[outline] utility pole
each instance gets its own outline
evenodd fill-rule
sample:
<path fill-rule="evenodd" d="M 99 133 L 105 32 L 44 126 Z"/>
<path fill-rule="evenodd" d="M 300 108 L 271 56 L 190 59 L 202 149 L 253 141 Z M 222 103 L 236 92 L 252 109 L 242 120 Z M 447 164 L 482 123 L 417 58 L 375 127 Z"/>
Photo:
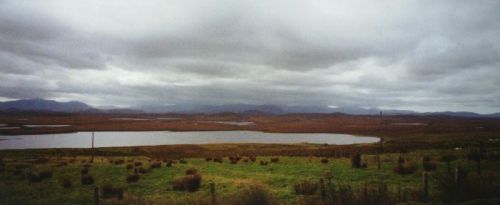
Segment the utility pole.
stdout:
<path fill-rule="evenodd" d="M 380 152 L 382 152 L 383 141 L 383 137 L 381 136 L 380 135 L 379 143 L 379 147 L 377 151 L 377 157 L 376 155 L 377 161 L 377 169 L 380 170 L 381 168 Z M 383 119 L 382 121 L 382 111 L 380 111 L 379 118 L 379 128 L 382 132 Z"/>
<path fill-rule="evenodd" d="M 94 159 L 94 131 L 92 131 L 92 142 L 91 153 L 92 151 L 91 159 L 91 163 L 93 163 Z"/>

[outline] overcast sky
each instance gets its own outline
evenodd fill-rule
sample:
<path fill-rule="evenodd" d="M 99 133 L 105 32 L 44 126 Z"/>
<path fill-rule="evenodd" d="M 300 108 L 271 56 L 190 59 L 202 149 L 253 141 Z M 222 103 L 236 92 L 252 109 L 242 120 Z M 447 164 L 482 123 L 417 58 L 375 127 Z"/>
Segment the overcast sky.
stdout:
<path fill-rule="evenodd" d="M 333 106 L 355 106 L 408 109 L 423 111 L 462 110 L 489 113 L 500 111 L 500 1 L 439 0 L 395 1 L 320 1 L 221 0 L 139 1 L 10 1 L 0 0 L 0 100 L 31 98 L 44 98 L 64 101 L 77 100 L 96 106 L 108 105 L 127 106 L 183 104 L 230 104 L 234 103 Z"/>

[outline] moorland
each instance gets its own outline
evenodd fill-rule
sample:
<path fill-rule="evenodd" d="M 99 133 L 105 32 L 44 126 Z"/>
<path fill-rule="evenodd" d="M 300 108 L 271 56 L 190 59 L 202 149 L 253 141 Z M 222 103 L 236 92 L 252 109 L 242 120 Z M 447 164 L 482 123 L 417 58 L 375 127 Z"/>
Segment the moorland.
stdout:
<path fill-rule="evenodd" d="M 74 204 L 89 204 L 95 201 L 95 188 L 98 187 L 97 198 L 101 204 L 399 204 L 429 203 L 436 204 L 499 204 L 500 176 L 500 119 L 442 116 L 358 116 L 334 114 L 245 115 L 228 113 L 208 115 L 198 114 L 186 115 L 172 114 L 166 115 L 140 114 L 128 115 L 78 114 L 21 114 L 0 115 L 0 124 L 20 129 L 3 129 L 0 133 L 6 135 L 88 131 L 141 131 L 160 130 L 183 131 L 216 130 L 248 130 L 268 132 L 299 133 L 340 133 L 381 137 L 381 142 L 372 144 L 334 145 L 328 144 L 237 144 L 165 145 L 137 147 L 111 147 L 90 149 L 46 149 L 0 150 L 0 204 L 57 204 L 63 202 Z M 26 125 L 71 125 L 62 127 L 35 127 Z M 224 122 L 252 122 L 248 123 L 219 123 Z"/>

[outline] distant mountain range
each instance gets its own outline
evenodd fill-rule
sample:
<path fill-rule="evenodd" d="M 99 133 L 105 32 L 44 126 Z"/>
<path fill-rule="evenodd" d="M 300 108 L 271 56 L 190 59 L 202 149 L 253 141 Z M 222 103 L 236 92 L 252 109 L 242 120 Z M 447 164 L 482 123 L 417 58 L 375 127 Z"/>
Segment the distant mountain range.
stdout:
<path fill-rule="evenodd" d="M 25 99 L 21 100 L 3 102 L 0 102 L 0 110 L 5 111 L 38 111 L 61 112 L 68 112 L 72 113 L 75 112 L 80 112 L 94 110 L 94 108 L 84 103 L 76 101 L 66 102 L 58 102 L 53 100 L 37 99 Z"/>
<path fill-rule="evenodd" d="M 295 113 L 340 113 L 354 115 L 377 115 L 382 112 L 386 115 L 409 115 L 430 116 L 438 115 L 445 116 L 468 117 L 472 118 L 477 117 L 500 118 L 500 113 L 488 114 L 479 114 L 471 112 L 429 112 L 423 113 L 407 110 L 391 110 L 371 108 L 349 107 L 331 107 L 309 106 L 264 105 L 237 104 L 221 105 L 178 105 L 156 106 L 147 106 L 132 108 L 119 108 L 110 106 L 95 108 L 84 103 L 76 101 L 66 102 L 60 102 L 52 100 L 38 99 L 25 99 L 13 101 L 0 102 L 0 112 L 50 112 L 73 113 L 103 113 L 126 114 L 149 113 L 171 113 L 190 114 L 201 113 L 205 114 L 228 113 L 235 113 L 252 115 L 253 114 L 271 114 L 275 115 Z"/>
<path fill-rule="evenodd" d="M 26 99 L 11 101 L 4 102 L 0 102 L 0 111 L 5 112 L 47 112 L 70 113 L 140 113 L 143 112 L 139 110 L 127 109 L 113 108 L 105 109 L 101 109 L 95 108 L 79 101 L 61 102 L 50 100 L 41 99 L 37 98 L 38 99 Z"/>

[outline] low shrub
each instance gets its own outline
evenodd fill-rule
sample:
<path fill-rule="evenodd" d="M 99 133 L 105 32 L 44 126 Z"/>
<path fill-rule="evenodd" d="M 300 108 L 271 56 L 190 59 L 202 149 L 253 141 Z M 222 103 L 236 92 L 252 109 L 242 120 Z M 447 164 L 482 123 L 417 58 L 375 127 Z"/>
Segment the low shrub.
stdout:
<path fill-rule="evenodd" d="M 44 164 L 49 162 L 49 159 L 45 158 L 38 158 L 34 160 L 33 159 L 33 163 L 38 164 Z"/>
<path fill-rule="evenodd" d="M 278 163 L 279 162 L 279 158 L 277 157 L 273 157 L 269 160 L 271 160 L 271 163 Z"/>
<path fill-rule="evenodd" d="M 295 184 L 294 185 L 294 190 L 295 194 L 300 195 L 314 195 L 316 192 L 318 188 L 318 183 L 312 182 L 307 180 L 303 180 Z"/>
<path fill-rule="evenodd" d="M 214 159 L 210 157 L 206 157 L 205 160 L 208 162 L 213 160 Z"/>
<path fill-rule="evenodd" d="M 266 161 L 261 160 L 260 163 L 261 166 L 267 166 L 268 164 L 268 162 Z"/>
<path fill-rule="evenodd" d="M 326 158 L 322 158 L 324 159 L 321 159 L 321 163 L 326 164 L 330 163 L 328 162 L 330 161 Z"/>
<path fill-rule="evenodd" d="M 52 176 L 52 172 L 48 171 L 41 171 L 41 172 L 37 174 L 38 173 L 32 173 L 30 172 L 26 174 L 26 178 L 27 178 L 29 182 L 40 182 L 45 179 L 53 177 Z"/>
<path fill-rule="evenodd" d="M 213 161 L 218 163 L 222 163 L 223 162 L 223 158 L 221 157 L 217 157 L 213 158 Z"/>
<path fill-rule="evenodd" d="M 150 165 L 150 169 L 154 169 L 162 167 L 161 166 L 161 162 L 155 162 Z"/>
<path fill-rule="evenodd" d="M 167 167 L 171 167 L 173 163 L 171 160 L 169 160 L 167 161 L 165 166 Z"/>
<path fill-rule="evenodd" d="M 127 170 L 129 170 L 133 169 L 134 166 L 131 164 L 127 164 L 126 167 Z"/>
<path fill-rule="evenodd" d="M 264 189 L 260 186 L 253 185 L 249 187 L 244 189 L 240 192 L 239 193 L 232 197 L 229 204 L 246 205 L 267 205 L 276 204 L 269 193 Z"/>
<path fill-rule="evenodd" d="M 123 199 L 123 192 L 124 194 L 123 188 L 117 187 L 113 187 L 115 186 L 108 184 L 103 185 L 103 186 L 101 190 L 102 194 L 102 198 L 106 198 L 104 199 L 111 198 L 115 198 L 115 197 L 120 200 Z"/>
<path fill-rule="evenodd" d="M 67 179 L 69 178 L 65 178 L 61 180 L 61 183 L 62 187 L 68 189 L 66 188 L 71 188 L 72 184 L 71 180 Z"/>
<path fill-rule="evenodd" d="M 383 182 L 379 182 L 377 186 L 375 188 L 371 188 L 365 185 L 365 190 L 361 192 L 360 196 L 358 197 L 360 201 L 364 204 L 377 205 L 387 205 L 396 204 L 396 200 L 392 197 L 388 189 L 387 185 Z"/>
<path fill-rule="evenodd" d="M 229 159 L 230 163 L 232 164 L 236 164 L 240 161 L 238 160 L 241 160 L 241 157 L 237 156 L 230 156 Z"/>
<path fill-rule="evenodd" d="M 202 176 L 199 174 L 189 174 L 191 175 L 186 175 L 183 180 L 184 182 L 184 186 L 186 191 L 190 192 L 194 192 L 196 191 L 200 188 L 201 184 Z"/>
<path fill-rule="evenodd" d="M 30 165 L 26 164 L 15 164 L 14 168 L 17 170 L 22 170 L 26 169 L 30 167 Z"/>
<path fill-rule="evenodd" d="M 138 171 L 139 173 L 144 174 L 151 172 L 150 171 L 150 169 L 145 169 L 147 168 L 140 167 Z"/>
<path fill-rule="evenodd" d="M 408 162 L 404 162 L 406 163 L 398 163 L 398 165 L 397 166 L 393 168 L 393 172 L 399 174 L 403 175 L 412 174 L 418 169 L 416 165 L 414 163 Z"/>
<path fill-rule="evenodd" d="M 137 167 L 141 166 L 144 164 L 141 162 L 134 162 L 134 166 Z"/>
<path fill-rule="evenodd" d="M 255 162 L 257 160 L 256 156 L 251 156 L 249 157 L 250 161 Z"/>
<path fill-rule="evenodd" d="M 194 192 L 196 191 L 200 188 L 201 184 L 202 178 L 201 174 L 197 173 L 197 169 L 188 169 L 185 176 L 181 178 L 177 178 L 175 179 L 171 182 L 173 191 L 174 190 L 181 191 Z"/>
<path fill-rule="evenodd" d="M 427 155 L 426 155 L 424 156 L 423 157 L 423 161 L 426 162 L 431 161 L 431 157 Z"/>
<path fill-rule="evenodd" d="M 85 168 L 89 168 L 93 165 L 89 164 L 84 164 L 83 167 Z"/>
<path fill-rule="evenodd" d="M 351 157 L 351 164 L 352 168 L 362 168 L 361 159 L 361 155 L 358 153 L 357 153 L 352 156 Z"/>
<path fill-rule="evenodd" d="M 85 175 L 89 173 L 89 168 L 85 167 L 83 168 L 82 168 L 80 172 L 82 174 L 80 175 Z"/>
<path fill-rule="evenodd" d="M 187 162 L 186 160 L 182 159 L 181 160 L 180 158 L 179 163 L 184 164 L 188 163 Z"/>
<path fill-rule="evenodd" d="M 339 184 L 338 189 L 338 195 L 337 193 L 339 204 L 345 205 L 349 205 L 362 204 L 358 202 L 358 197 L 356 197 L 356 196 L 350 185 L 343 184 Z"/>
<path fill-rule="evenodd" d="M 131 174 L 127 176 L 127 182 L 130 183 L 134 183 L 139 181 L 140 177 L 138 174 Z"/>
<path fill-rule="evenodd" d="M 44 170 L 46 171 L 42 171 L 39 173 L 39 177 L 43 179 L 52 178 L 53 175 L 51 171 L 48 171 Z"/>
<path fill-rule="evenodd" d="M 26 177 L 28 180 L 28 181 L 33 183 L 40 182 L 44 179 L 42 178 L 37 174 L 32 173 L 28 173 L 27 172 Z"/>
<path fill-rule="evenodd" d="M 125 163 L 126 162 L 122 159 L 118 160 L 115 160 L 114 163 L 116 165 L 120 165 Z"/>
<path fill-rule="evenodd" d="M 90 175 L 82 175 L 81 178 L 81 184 L 84 185 L 90 185 L 94 183 L 94 178 Z"/>
<path fill-rule="evenodd" d="M 57 167 L 63 167 L 68 165 L 68 163 L 64 162 L 59 162 L 59 163 L 54 166 Z"/>
<path fill-rule="evenodd" d="M 176 178 L 171 182 L 172 186 L 172 189 L 176 191 L 183 191 L 185 190 L 184 185 L 184 178 Z"/>
<path fill-rule="evenodd" d="M 16 176 L 20 176 L 23 175 L 24 172 L 22 171 L 24 170 L 16 169 L 12 171 L 12 174 Z"/>
<path fill-rule="evenodd" d="M 429 161 L 423 161 L 423 169 L 426 171 L 433 171 L 437 169 L 437 164 Z"/>
<path fill-rule="evenodd" d="M 399 164 L 403 164 L 406 160 L 400 155 L 397 160 L 398 165 Z"/>
<path fill-rule="evenodd" d="M 198 173 L 198 170 L 194 168 L 190 168 L 186 170 L 185 173 L 187 175 L 193 175 Z"/>

